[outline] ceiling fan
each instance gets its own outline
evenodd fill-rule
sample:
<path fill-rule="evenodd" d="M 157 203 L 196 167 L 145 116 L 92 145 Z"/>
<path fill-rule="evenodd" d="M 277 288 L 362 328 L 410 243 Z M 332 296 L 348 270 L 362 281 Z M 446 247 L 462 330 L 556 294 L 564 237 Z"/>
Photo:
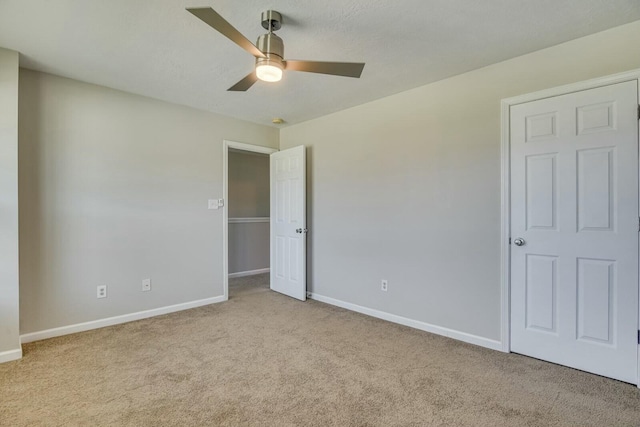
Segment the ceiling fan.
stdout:
<path fill-rule="evenodd" d="M 258 79 L 268 82 L 280 81 L 284 70 L 300 71 L 359 78 L 364 67 L 365 63 L 328 62 L 297 60 L 284 60 L 284 44 L 282 39 L 273 33 L 282 27 L 282 15 L 278 12 L 269 10 L 262 13 L 262 27 L 268 30 L 268 33 L 261 35 L 258 39 L 256 45 L 252 43 L 213 9 L 209 7 L 202 8 L 187 8 L 186 10 L 194 15 L 251 54 L 256 58 L 254 70 L 227 91 L 247 91 Z"/>

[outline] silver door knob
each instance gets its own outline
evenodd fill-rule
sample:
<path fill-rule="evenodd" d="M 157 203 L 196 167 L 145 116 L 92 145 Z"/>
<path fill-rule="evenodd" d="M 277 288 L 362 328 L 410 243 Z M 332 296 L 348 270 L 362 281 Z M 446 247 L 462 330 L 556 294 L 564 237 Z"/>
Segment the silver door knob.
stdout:
<path fill-rule="evenodd" d="M 307 233 L 308 230 L 306 228 L 302 229 L 303 228 L 299 228 L 295 230 L 297 234 L 298 233 Z"/>
<path fill-rule="evenodd" d="M 525 240 L 521 238 L 518 238 L 514 239 L 514 244 L 517 246 L 521 246 L 525 245 Z"/>

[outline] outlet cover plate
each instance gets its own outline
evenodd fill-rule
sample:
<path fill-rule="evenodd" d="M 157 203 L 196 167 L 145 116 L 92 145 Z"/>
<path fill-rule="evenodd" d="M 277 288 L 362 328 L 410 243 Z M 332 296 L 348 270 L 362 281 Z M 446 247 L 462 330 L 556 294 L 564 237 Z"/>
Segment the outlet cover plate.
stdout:
<path fill-rule="evenodd" d="M 142 282 L 142 290 L 143 292 L 150 291 L 151 289 L 151 279 L 143 279 Z"/>
<path fill-rule="evenodd" d="M 98 286 L 97 287 L 97 298 L 106 298 L 107 296 L 107 286 L 105 285 L 100 285 Z"/>

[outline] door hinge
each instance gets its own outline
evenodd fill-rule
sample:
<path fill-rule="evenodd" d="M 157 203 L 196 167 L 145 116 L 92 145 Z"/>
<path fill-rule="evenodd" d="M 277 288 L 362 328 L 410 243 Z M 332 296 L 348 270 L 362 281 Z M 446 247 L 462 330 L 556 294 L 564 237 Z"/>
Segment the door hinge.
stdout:
<path fill-rule="evenodd" d="M 508 239 L 508 244 L 511 245 L 511 238 Z M 640 221 L 640 218 L 639 219 Z"/>
<path fill-rule="evenodd" d="M 637 339 L 638 343 L 639 345 L 640 343 L 640 330 L 638 330 L 638 338 L 637 336 L 638 340 Z"/>
<path fill-rule="evenodd" d="M 638 105 L 638 120 L 640 120 L 640 105 Z"/>

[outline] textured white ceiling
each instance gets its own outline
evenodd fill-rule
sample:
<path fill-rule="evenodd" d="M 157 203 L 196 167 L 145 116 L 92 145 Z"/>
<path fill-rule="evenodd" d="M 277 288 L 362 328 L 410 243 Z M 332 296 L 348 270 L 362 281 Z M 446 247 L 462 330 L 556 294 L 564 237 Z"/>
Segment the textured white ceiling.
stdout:
<path fill-rule="evenodd" d="M 264 124 L 271 124 L 272 117 L 283 117 L 288 125 L 304 121 L 566 41 L 640 19 L 640 0 L 334 0 L 312 1 L 273 0 L 0 0 L 0 46 L 21 52 L 21 66 Z M 285 40 L 285 58 L 333 61 L 366 62 L 362 78 L 356 79 L 287 71 L 282 81 L 275 84 L 257 82 L 247 93 L 225 91 L 253 69 L 253 57 L 186 11 L 185 7 L 211 6 L 253 42 L 264 32 L 259 22 L 262 10 L 273 9 L 283 13 L 283 27 L 277 34 Z"/>

